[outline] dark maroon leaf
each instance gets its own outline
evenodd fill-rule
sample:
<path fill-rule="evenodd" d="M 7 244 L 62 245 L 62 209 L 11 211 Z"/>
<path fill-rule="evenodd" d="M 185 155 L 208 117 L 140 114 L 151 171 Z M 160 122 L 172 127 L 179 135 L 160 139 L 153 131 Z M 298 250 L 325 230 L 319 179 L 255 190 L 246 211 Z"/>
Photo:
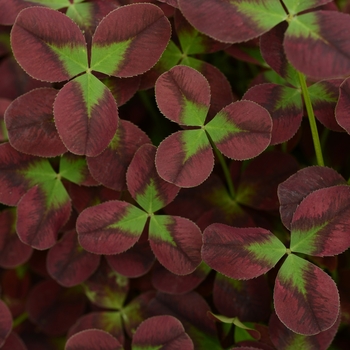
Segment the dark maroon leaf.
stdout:
<path fill-rule="evenodd" d="M 10 311 L 6 304 L 1 300 L 0 301 L 0 346 L 2 346 L 9 335 L 11 331 L 12 327 L 12 316 Z"/>
<path fill-rule="evenodd" d="M 78 319 L 78 320 L 70 329 L 67 336 L 68 338 L 75 334 L 84 330 L 93 329 L 98 329 L 103 330 L 109 333 L 114 337 L 122 344 L 124 343 L 124 334 L 121 313 L 115 310 L 111 311 L 92 312 L 85 315 Z"/>
<path fill-rule="evenodd" d="M 238 203 L 260 210 L 277 210 L 279 205 L 277 194 L 277 188 L 280 183 L 284 181 L 298 170 L 299 167 L 297 161 L 289 154 L 276 151 L 264 153 L 251 161 L 244 170 L 241 176 L 241 180 L 237 188 L 235 199 Z"/>
<path fill-rule="evenodd" d="M 213 301 L 218 311 L 222 314 L 229 317 L 238 317 L 241 322 L 266 322 L 268 319 L 271 311 L 270 308 L 270 304 L 272 300 L 272 295 L 266 277 L 262 276 L 246 281 L 241 281 L 229 278 L 217 273 L 214 284 L 213 293 Z"/>
<path fill-rule="evenodd" d="M 291 224 L 291 240 L 290 249 L 294 252 L 298 252 L 316 256 L 331 256 L 340 254 L 350 247 L 350 238 L 347 233 L 350 228 L 350 186 L 346 185 L 338 185 L 317 190 L 305 197 L 295 211 Z"/>
<path fill-rule="evenodd" d="M 296 333 L 307 335 L 314 335 L 327 330 L 332 327 L 337 320 L 340 306 L 339 295 L 336 284 L 329 275 L 315 265 L 291 253 L 284 262 L 277 275 L 274 290 L 274 304 L 276 313 L 278 317 L 284 325 Z"/>
<path fill-rule="evenodd" d="M 16 332 L 12 331 L 6 339 L 5 342 L 1 348 L 3 350 L 27 350 L 27 348 L 23 341 L 22 340 L 17 334 Z"/>
<path fill-rule="evenodd" d="M 54 336 L 63 335 L 73 325 L 83 312 L 85 308 L 86 300 L 80 288 L 74 288 L 67 289 L 62 287 L 52 280 L 47 280 L 38 283 L 32 288 L 27 300 L 27 310 L 30 320 L 42 330 L 46 334 Z"/>
<path fill-rule="evenodd" d="M 16 211 L 12 209 L 8 209 L 0 212 L 0 223 L 1 221 L 0 230 L 0 266 L 4 268 L 13 268 L 19 265 L 23 264 L 28 261 L 32 253 L 32 248 L 29 246 L 21 242 L 17 236 L 15 223 L 16 219 Z"/>
<path fill-rule="evenodd" d="M 246 100 L 252 100 L 268 110 L 273 121 L 271 140 L 272 145 L 285 142 L 292 138 L 300 127 L 303 114 L 303 103 L 299 90 L 275 84 L 263 84 L 259 85 L 255 85 L 246 92 L 242 98 Z"/>
<path fill-rule="evenodd" d="M 294 212 L 302 200 L 309 194 L 316 190 L 337 185 L 345 184 L 346 182 L 344 178 L 334 170 L 326 167 L 315 166 L 309 167 L 300 170 L 278 186 L 278 195 L 280 203 L 280 211 L 282 222 L 289 230 Z"/>
<path fill-rule="evenodd" d="M 0 0 L 0 5 L 2 10 L 0 13 L 0 24 L 3 25 L 13 25 L 14 22 L 17 16 L 21 10 L 25 8 L 30 6 L 37 5 L 35 2 L 19 0 Z"/>
<path fill-rule="evenodd" d="M 119 310 L 122 308 L 129 289 L 129 279 L 113 271 L 109 265 L 103 260 L 96 272 L 88 279 L 84 283 L 85 292 L 90 301 L 94 304 L 104 308 Z"/>
<path fill-rule="evenodd" d="M 67 193 L 60 196 L 61 203 L 49 202 L 46 193 L 38 186 L 34 186 L 24 195 L 18 203 L 17 210 L 17 233 L 22 241 L 36 249 L 42 250 L 50 248 L 56 243 L 59 231 L 67 221 L 71 213 L 71 203 Z M 54 193 L 52 197 L 56 197 Z"/>
<path fill-rule="evenodd" d="M 178 187 L 165 181 L 159 177 L 155 167 L 155 163 L 156 147 L 149 144 L 144 144 L 136 152 L 128 168 L 126 176 L 127 186 L 130 194 L 142 208 L 150 214 L 155 212 L 166 206 L 168 204 L 174 199 L 179 191 Z"/>
<path fill-rule="evenodd" d="M 350 107 L 350 81 L 349 79 L 345 79 L 343 83 L 340 85 L 339 94 L 339 99 L 336 106 L 335 113 L 336 120 L 340 126 L 346 130 L 349 135 L 350 131 L 350 124 L 348 119 L 348 115 Z"/>
<path fill-rule="evenodd" d="M 61 285 L 67 287 L 71 287 L 79 284 L 85 281 L 98 267 L 100 260 L 100 256 L 98 255 L 92 254 L 82 249 L 78 242 L 78 237 L 76 231 L 72 229 L 72 231 L 67 232 L 57 244 L 49 250 L 47 257 L 47 269 L 50 275 Z"/>
<path fill-rule="evenodd" d="M 122 350 L 123 348 L 119 341 L 110 334 L 102 330 L 94 329 L 88 329 L 90 330 L 85 330 L 78 333 L 69 338 L 65 346 L 65 350 L 80 350 L 84 349 L 89 350 L 100 348 L 106 350 Z"/>
<path fill-rule="evenodd" d="M 16 59 L 23 69 L 31 76 L 37 79 L 52 82 L 67 80 L 87 69 L 87 52 L 85 38 L 77 25 L 67 16 L 57 11 L 51 9 L 40 7 L 32 7 L 23 10 L 17 17 L 11 32 L 11 43 L 13 52 Z"/>
<path fill-rule="evenodd" d="M 184 295 L 172 295 L 160 293 L 157 293 L 156 297 L 149 303 L 149 311 L 151 315 L 170 315 L 175 317 L 180 320 L 193 342 L 195 349 L 220 349 L 215 323 L 207 317 L 207 312 L 210 311 L 210 307 L 203 298 L 197 292 L 191 292 Z"/>
<path fill-rule="evenodd" d="M 7 110 L 5 116 L 5 121 L 8 132 L 9 140 L 12 146 L 19 151 L 23 153 L 44 157 L 52 157 L 60 155 L 67 151 L 58 134 L 54 123 L 53 114 L 53 104 L 57 94 L 57 90 L 50 88 L 43 88 L 33 90 L 21 96 L 14 101 Z"/>
<path fill-rule="evenodd" d="M 340 315 L 337 320 L 332 327 L 325 331 L 321 332 L 316 335 L 311 336 L 307 336 L 295 333 L 286 327 L 284 325 L 279 319 L 275 313 L 272 313 L 269 323 L 269 331 L 271 339 L 273 343 L 277 349 L 286 350 L 295 347 L 306 349 L 312 349 L 327 350 L 332 342 L 333 339 L 338 329 L 340 321 Z"/>
<path fill-rule="evenodd" d="M 238 228 L 218 223 L 208 226 L 203 233 L 203 237 L 202 258 L 210 267 L 227 276 L 236 279 L 250 279 L 262 275 L 273 267 L 286 252 L 286 248 L 280 240 L 269 231 L 262 228 L 252 227 L 254 228 Z"/>
<path fill-rule="evenodd" d="M 192 340 L 187 334 L 181 322 L 174 317 L 166 315 L 164 316 L 155 316 L 148 319 L 142 323 L 137 329 L 133 337 L 132 345 L 134 349 L 141 349 L 145 347 L 154 348 L 160 348 L 170 350 L 182 349 L 185 350 L 190 350 L 194 349 Z"/>
<path fill-rule="evenodd" d="M 0 142 L 3 142 L 8 141 L 8 135 L 4 120 L 4 115 L 6 110 L 11 103 L 11 100 L 6 98 L 0 98 Z"/>
<path fill-rule="evenodd" d="M 196 269 L 195 271 L 190 274 L 184 276 L 180 276 L 172 273 L 166 269 L 161 265 L 157 263 L 152 271 L 152 284 L 158 291 L 170 294 L 184 294 L 189 292 L 195 289 L 207 276 L 211 270 L 203 261 Z"/>

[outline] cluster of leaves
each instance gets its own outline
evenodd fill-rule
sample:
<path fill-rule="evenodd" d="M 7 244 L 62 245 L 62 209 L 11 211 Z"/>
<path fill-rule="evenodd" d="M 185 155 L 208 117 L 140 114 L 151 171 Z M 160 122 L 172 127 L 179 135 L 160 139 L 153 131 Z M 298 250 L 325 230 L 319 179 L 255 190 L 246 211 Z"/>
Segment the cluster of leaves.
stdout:
<path fill-rule="evenodd" d="M 5 349 L 234 349 L 349 349 L 350 340 L 349 253 L 350 239 L 350 160 L 346 151 L 350 146 L 350 39 L 350 2 L 325 0 L 205 0 L 0 0 L 0 229 L 0 348 Z"/>

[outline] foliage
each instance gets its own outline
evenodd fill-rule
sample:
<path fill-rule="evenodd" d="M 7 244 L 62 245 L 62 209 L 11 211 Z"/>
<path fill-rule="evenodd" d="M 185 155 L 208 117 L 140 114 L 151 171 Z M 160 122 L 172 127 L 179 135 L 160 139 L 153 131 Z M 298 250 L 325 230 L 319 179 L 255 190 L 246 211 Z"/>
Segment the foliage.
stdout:
<path fill-rule="evenodd" d="M 0 348 L 5 349 L 234 349 L 348 349 L 350 320 L 349 276 L 350 266 L 350 161 L 347 150 L 350 146 L 350 40 L 350 2 L 333 0 L 229 0 L 0 0 L 0 299 Z"/>

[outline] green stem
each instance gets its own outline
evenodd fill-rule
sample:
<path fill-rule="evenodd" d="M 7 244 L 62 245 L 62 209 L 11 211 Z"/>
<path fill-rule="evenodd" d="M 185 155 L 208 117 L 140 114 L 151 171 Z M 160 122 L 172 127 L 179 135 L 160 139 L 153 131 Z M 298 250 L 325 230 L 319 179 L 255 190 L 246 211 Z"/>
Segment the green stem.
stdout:
<path fill-rule="evenodd" d="M 229 194 L 232 199 L 234 199 L 235 195 L 235 192 L 234 187 L 232 181 L 231 175 L 226 162 L 223 156 L 219 150 L 217 148 L 215 144 L 208 133 L 207 134 L 208 138 L 213 149 L 215 154 L 219 160 L 220 163 L 225 177 L 228 188 Z"/>
<path fill-rule="evenodd" d="M 23 313 L 13 320 L 13 328 L 17 327 L 19 325 L 25 321 L 28 317 L 28 313 L 26 312 Z"/>
<path fill-rule="evenodd" d="M 306 83 L 306 80 L 304 74 L 303 74 L 298 71 L 298 75 L 301 86 L 303 96 L 307 112 L 311 130 L 314 146 L 316 155 L 317 163 L 320 166 L 324 166 L 324 161 L 323 159 L 321 146 L 319 137 L 315 118 L 309 93 Z"/>

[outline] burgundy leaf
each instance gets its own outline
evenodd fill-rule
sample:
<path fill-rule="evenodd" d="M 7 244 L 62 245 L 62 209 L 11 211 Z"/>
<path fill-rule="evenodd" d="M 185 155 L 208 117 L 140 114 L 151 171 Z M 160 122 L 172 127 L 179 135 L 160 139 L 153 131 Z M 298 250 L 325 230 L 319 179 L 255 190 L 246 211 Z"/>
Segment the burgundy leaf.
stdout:
<path fill-rule="evenodd" d="M 52 157 L 60 155 L 67 151 L 58 134 L 53 119 L 53 104 L 58 91 L 51 88 L 42 88 L 33 90 L 21 96 L 14 101 L 7 110 L 5 116 L 5 120 L 10 143 L 14 148 L 23 153 L 44 157 Z"/>
<path fill-rule="evenodd" d="M 19 265 L 21 265 L 28 261 L 32 253 L 32 248 L 29 246 L 21 242 L 18 237 L 15 228 L 16 214 L 15 210 L 11 209 L 7 209 L 0 212 L 0 220 L 1 224 L 0 229 L 0 266 L 3 268 L 13 268 Z"/>
<path fill-rule="evenodd" d="M 23 10 L 17 17 L 11 32 L 11 43 L 13 52 L 16 59 L 23 69 L 31 76 L 37 79 L 52 82 L 67 80 L 87 69 L 87 55 L 85 38 L 79 28 L 70 18 L 58 11 L 41 7 L 32 7 Z M 31 54 L 28 55 L 29 50 Z"/>
<path fill-rule="evenodd" d="M 47 257 L 47 269 L 50 275 L 62 286 L 69 287 L 83 283 L 97 268 L 100 261 L 100 256 L 87 252 L 81 248 L 78 242 L 78 237 L 76 231 L 72 229 L 72 231 L 67 232 L 57 244 L 49 250 Z"/>
<path fill-rule="evenodd" d="M 55 123 L 60 136 L 64 144 L 72 153 L 80 155 L 86 155 L 92 157 L 99 155 L 108 145 L 112 139 L 116 131 L 118 123 L 118 111 L 116 103 L 111 93 L 106 86 L 93 75 L 89 73 L 80 76 L 69 82 L 61 89 L 57 95 L 54 105 L 54 109 Z"/>
<path fill-rule="evenodd" d="M 176 66 L 160 76 L 156 82 L 155 89 L 157 104 L 160 110 L 167 118 L 180 124 L 196 126 L 203 125 L 210 105 L 210 87 L 208 82 L 204 76 L 194 69 L 186 66 Z"/>
<path fill-rule="evenodd" d="M 350 247 L 350 238 L 347 233 L 350 229 L 350 186 L 346 185 L 339 185 L 317 190 L 308 195 L 300 204 L 295 211 L 291 224 L 291 242 L 290 249 L 294 252 L 298 252 L 316 256 L 333 256 L 341 253 Z"/>
<path fill-rule="evenodd" d="M 249 89 L 241 99 L 253 101 L 257 103 L 269 111 L 273 122 L 271 140 L 271 145 L 279 144 L 287 141 L 293 137 L 299 128 L 301 124 L 303 113 L 303 105 L 301 95 L 299 90 L 275 84 L 263 84 L 259 85 L 256 85 Z"/>
<path fill-rule="evenodd" d="M 0 5 L 1 9 L 0 16 L 0 24 L 3 25 L 13 25 L 14 22 L 17 16 L 22 9 L 35 5 L 38 5 L 33 2 L 20 0 L 0 0 Z"/>
<path fill-rule="evenodd" d="M 37 159 L 36 157 L 21 153 L 16 150 L 8 143 L 0 144 L 0 202 L 10 206 L 15 206 L 21 198 L 27 191 L 30 187 L 30 180 L 24 177 L 23 172 L 31 166 L 36 163 Z"/>
<path fill-rule="evenodd" d="M 9 335 L 11 331 L 12 327 L 12 316 L 10 311 L 6 304 L 1 300 L 0 301 L 0 347 L 4 344 L 6 339 Z"/>
<path fill-rule="evenodd" d="M 260 1 L 238 1 L 232 2 L 211 0 L 204 3 L 199 0 L 178 0 L 180 10 L 190 23 L 199 31 L 220 41 L 232 43 L 237 42 L 242 42 L 259 36 L 283 20 L 288 17 L 281 4 L 278 2 L 266 0 Z M 264 21 L 260 18 L 266 18 L 266 16 L 270 17 Z"/>
<path fill-rule="evenodd" d="M 47 202 L 53 198 L 47 198 L 47 194 L 38 186 L 35 186 L 28 191 L 21 199 L 18 203 L 17 210 L 17 233 L 22 241 L 36 249 L 42 250 L 50 248 L 56 243 L 59 231 L 67 221 L 71 213 L 71 203 L 67 193 L 62 194 L 60 199 L 62 199 L 61 203 L 51 202 Z"/>
<path fill-rule="evenodd" d="M 280 203 L 280 211 L 282 222 L 289 230 L 294 212 L 304 198 L 309 194 L 316 190 L 337 185 L 345 184 L 346 182 L 344 178 L 334 170 L 326 167 L 312 166 L 300 170 L 278 186 L 278 195 Z"/>
<path fill-rule="evenodd" d="M 242 160 L 255 157 L 264 151 L 270 143 L 271 139 L 272 124 L 272 120 L 270 115 L 266 109 L 255 103 L 250 101 L 242 100 L 230 104 L 220 111 L 205 127 L 206 130 L 219 150 L 227 157 L 238 160 Z"/>
<path fill-rule="evenodd" d="M 269 231 L 262 228 L 238 228 L 216 223 L 207 227 L 203 233 L 202 259 L 212 268 L 225 275 L 231 278 L 238 279 L 250 279 L 261 275 L 270 270 L 280 259 L 286 252 L 286 248 L 280 240 Z"/>
<path fill-rule="evenodd" d="M 334 11 L 316 11 L 302 15 L 293 17 L 289 24 L 288 28 L 285 35 L 284 46 L 287 58 L 296 69 L 313 78 L 318 79 L 340 78 L 350 73 L 350 48 L 348 44 L 347 32 L 350 28 L 349 15 Z M 322 60 L 318 59 L 322 56 Z"/>
<path fill-rule="evenodd" d="M 340 321 L 340 314 L 337 320 L 332 327 L 325 331 L 321 332 L 316 335 L 310 336 L 301 335 L 293 332 L 289 329 L 280 321 L 275 313 L 272 313 L 269 323 L 269 332 L 273 343 L 277 349 L 285 350 L 290 349 L 294 347 L 301 347 L 305 349 L 312 349 L 327 350 L 331 344 L 334 337 L 338 330 L 339 325 Z"/>
<path fill-rule="evenodd" d="M 185 218 L 174 216 L 161 215 L 151 216 L 149 230 L 149 238 L 151 248 L 159 262 L 170 271 L 176 274 L 185 275 L 193 272 L 201 262 L 201 257 L 200 252 L 202 244 L 202 237 L 201 232 L 197 225 L 191 221 Z"/>
<path fill-rule="evenodd" d="M 129 191 L 131 195 L 142 208 L 149 213 L 154 213 L 167 205 L 174 199 L 179 191 L 178 187 L 165 181 L 159 177 L 155 167 L 155 163 L 156 147 L 149 144 L 145 144 L 138 149 L 133 158 L 130 164 L 126 175 L 127 185 Z"/>
<path fill-rule="evenodd" d="M 169 42 L 171 30 L 169 22 L 160 8 L 151 4 L 135 4 L 128 6 L 123 6 L 111 12 L 101 21 L 96 30 L 92 40 L 91 68 L 102 73 L 119 77 L 131 77 L 145 72 L 155 65 Z"/>
<path fill-rule="evenodd" d="M 102 330 L 94 329 L 90 329 L 88 330 L 82 331 L 78 333 L 69 338 L 65 346 L 65 350 L 72 350 L 91 349 L 100 348 L 106 350 L 122 350 L 123 348 L 119 341 L 110 334 Z"/>
<path fill-rule="evenodd" d="M 158 316 L 152 317 L 143 322 L 136 330 L 132 341 L 132 345 L 135 349 L 147 347 L 152 348 L 160 348 L 168 350 L 178 350 L 176 349 L 190 350 L 194 349 L 192 340 L 187 334 L 181 322 L 172 316 L 164 315 L 166 316 Z"/>
<path fill-rule="evenodd" d="M 5 124 L 4 119 L 4 115 L 6 110 L 11 103 L 11 100 L 6 98 L 0 98 L 0 143 L 8 141 L 8 133 Z M 0 94 L 1 96 L 1 91 Z"/>
<path fill-rule="evenodd" d="M 276 279 L 274 291 L 274 300 L 275 310 L 277 315 L 284 325 L 296 333 L 307 335 L 315 335 L 332 327 L 338 318 L 339 310 L 339 295 L 336 285 L 329 275 L 315 265 L 291 253 L 285 261 L 279 271 Z"/>
<path fill-rule="evenodd" d="M 340 126 L 346 130 L 349 135 L 350 133 L 350 124 L 348 116 L 349 111 L 350 107 L 350 80 L 346 78 L 340 86 L 339 93 L 339 99 L 336 106 L 335 113 L 336 120 Z"/>
<path fill-rule="evenodd" d="M 132 247 L 139 239 L 146 223 L 148 217 L 146 213 L 126 202 L 118 201 L 109 201 L 86 209 L 80 214 L 77 220 L 77 230 L 79 237 L 79 241 L 83 248 L 90 252 L 97 254 L 105 254 L 107 255 L 120 253 Z"/>
<path fill-rule="evenodd" d="M 75 323 L 78 318 L 83 312 L 85 308 L 86 300 L 80 288 L 68 289 L 62 287 L 52 280 L 47 280 L 38 283 L 32 288 L 27 300 L 27 311 L 29 315 L 29 319 L 45 333 L 52 336 L 57 336 L 65 334 L 70 327 Z"/>
<path fill-rule="evenodd" d="M 206 180 L 209 176 L 213 169 L 214 163 L 214 156 L 208 139 L 204 131 L 201 129 L 199 130 L 190 130 L 180 131 L 172 134 L 162 141 L 157 150 L 155 162 L 158 173 L 163 179 L 180 187 L 193 187 L 197 186 Z"/>

